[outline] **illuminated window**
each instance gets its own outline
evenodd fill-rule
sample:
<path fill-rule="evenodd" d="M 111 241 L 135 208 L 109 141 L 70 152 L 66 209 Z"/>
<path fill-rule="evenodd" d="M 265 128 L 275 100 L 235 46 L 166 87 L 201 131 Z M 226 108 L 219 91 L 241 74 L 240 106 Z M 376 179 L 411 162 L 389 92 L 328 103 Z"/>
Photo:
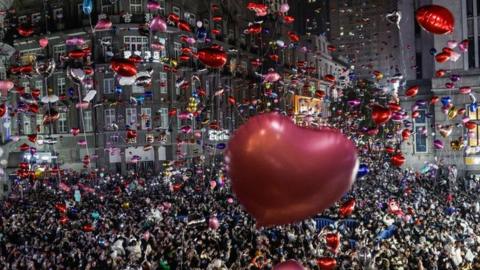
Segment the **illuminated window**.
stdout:
<path fill-rule="evenodd" d="M 147 37 L 139 36 L 125 36 L 124 38 L 124 42 L 125 48 L 129 51 L 141 51 L 148 47 L 148 39 Z"/>
<path fill-rule="evenodd" d="M 474 130 L 470 130 L 475 134 L 473 136 L 469 137 L 468 141 L 468 145 L 471 146 L 480 146 L 480 127 L 477 126 Z M 471 112 L 468 107 L 467 109 L 469 118 L 473 121 L 478 121 L 480 118 L 480 114 L 478 110 L 474 112 Z"/>

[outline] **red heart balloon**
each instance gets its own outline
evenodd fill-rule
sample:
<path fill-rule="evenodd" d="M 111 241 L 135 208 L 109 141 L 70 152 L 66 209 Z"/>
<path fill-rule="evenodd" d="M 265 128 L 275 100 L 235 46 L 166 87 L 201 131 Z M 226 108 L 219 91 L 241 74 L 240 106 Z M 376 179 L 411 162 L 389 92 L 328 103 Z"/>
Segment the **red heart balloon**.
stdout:
<path fill-rule="evenodd" d="M 35 143 L 37 139 L 37 134 L 31 134 L 27 136 L 28 140 L 33 143 Z"/>
<path fill-rule="evenodd" d="M 340 237 L 338 233 L 330 233 L 326 235 L 326 242 L 327 246 L 332 252 L 336 253 L 338 250 L 340 242 Z"/>
<path fill-rule="evenodd" d="M 376 104 L 372 106 L 372 118 L 374 122 L 378 125 L 384 124 L 385 123 L 390 119 L 391 115 L 391 111 L 390 109 L 377 104 Z"/>
<path fill-rule="evenodd" d="M 7 110 L 7 108 L 5 104 L 0 104 L 0 118 L 4 116 Z"/>
<path fill-rule="evenodd" d="M 435 56 L 435 60 L 439 63 L 443 63 L 447 62 L 450 58 L 450 54 L 443 52 L 440 53 Z"/>
<path fill-rule="evenodd" d="M 30 150 L 30 146 L 27 144 L 25 143 L 20 146 L 20 150 L 23 152 L 25 152 L 29 150 Z"/>
<path fill-rule="evenodd" d="M 179 20 L 177 25 L 178 29 L 183 31 L 190 32 L 191 32 L 191 28 L 189 24 L 187 24 L 189 23 L 183 20 Z"/>
<path fill-rule="evenodd" d="M 226 52 L 217 47 L 209 47 L 211 48 L 206 48 L 198 50 L 198 57 L 200 61 L 201 62 L 205 65 L 214 68 L 220 68 L 224 66 L 226 64 L 227 60 L 227 56 Z"/>
<path fill-rule="evenodd" d="M 465 123 L 465 127 L 470 130 L 472 130 L 476 128 L 477 126 L 477 124 L 476 123 L 472 121 L 469 121 Z"/>
<path fill-rule="evenodd" d="M 318 267 L 322 270 L 332 270 L 336 268 L 336 264 L 337 264 L 335 259 L 334 258 L 324 257 L 322 258 L 317 259 L 317 263 Z"/>
<path fill-rule="evenodd" d="M 404 129 L 402 132 L 402 139 L 404 140 L 408 140 L 410 138 L 411 132 L 409 129 Z"/>
<path fill-rule="evenodd" d="M 133 139 L 137 137 L 137 132 L 138 131 L 129 129 L 128 131 L 127 129 L 127 138 L 129 139 Z"/>
<path fill-rule="evenodd" d="M 353 143 L 337 130 L 329 129 L 314 130 L 298 127 L 287 117 L 273 113 L 253 117 L 244 125 L 238 129 L 229 143 L 226 157 L 227 167 L 232 180 L 232 187 L 240 202 L 257 221 L 257 226 L 281 225 L 302 220 L 316 214 L 329 207 L 348 191 L 354 180 L 358 167 L 357 152 Z"/>
<path fill-rule="evenodd" d="M 291 42 L 296 43 L 300 41 L 300 36 L 294 32 L 290 31 L 289 33 L 288 31 L 288 36 Z"/>
<path fill-rule="evenodd" d="M 126 77 L 131 77 L 136 75 L 137 73 L 137 69 L 135 65 L 132 61 L 125 59 L 113 59 L 111 63 L 111 69 L 121 76 Z"/>
<path fill-rule="evenodd" d="M 446 71 L 441 69 L 442 70 L 438 70 L 435 72 L 435 76 L 440 78 L 441 77 L 445 76 L 446 75 Z"/>
<path fill-rule="evenodd" d="M 391 159 L 392 164 L 396 167 L 399 167 L 403 165 L 405 161 L 405 158 L 402 153 L 397 153 L 399 154 L 394 155 Z"/>
<path fill-rule="evenodd" d="M 339 210 L 339 216 L 342 218 L 346 217 L 352 214 L 353 210 L 355 209 L 356 201 L 354 198 L 352 198 L 343 203 Z"/>
<path fill-rule="evenodd" d="M 31 27 L 27 27 L 29 26 L 22 25 L 17 28 L 17 30 L 20 36 L 25 37 L 27 37 L 33 34 L 34 32 L 33 28 Z"/>
<path fill-rule="evenodd" d="M 454 17 L 450 11 L 446 8 L 442 6 L 436 5 L 428 5 L 419 8 L 416 12 L 416 20 L 425 30 L 434 34 L 438 34 L 440 35 L 452 33 L 454 29 L 454 25 L 455 21 Z"/>
<path fill-rule="evenodd" d="M 76 136 L 80 133 L 80 129 L 78 128 L 71 128 L 71 130 L 70 131 L 73 136 Z"/>
<path fill-rule="evenodd" d="M 411 86 L 413 87 L 408 88 L 405 94 L 408 97 L 413 97 L 417 95 L 419 90 L 419 86 L 417 85 L 415 86 Z"/>
<path fill-rule="evenodd" d="M 294 260 L 289 260 L 287 261 L 286 261 L 276 265 L 273 269 L 274 270 L 305 270 L 305 269 L 301 264 Z"/>

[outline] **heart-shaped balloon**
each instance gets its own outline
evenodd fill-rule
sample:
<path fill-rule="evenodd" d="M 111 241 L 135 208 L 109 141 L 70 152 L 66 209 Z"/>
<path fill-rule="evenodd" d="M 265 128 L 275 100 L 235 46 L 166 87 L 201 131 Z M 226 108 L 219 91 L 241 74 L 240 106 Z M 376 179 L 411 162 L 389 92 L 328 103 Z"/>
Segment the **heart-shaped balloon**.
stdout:
<path fill-rule="evenodd" d="M 385 123 L 390 119 L 391 115 L 391 111 L 389 108 L 381 106 L 381 105 L 376 104 L 372 106 L 372 118 L 374 122 L 378 125 L 384 124 Z"/>
<path fill-rule="evenodd" d="M 442 52 L 440 53 L 435 56 L 435 60 L 439 63 L 443 63 L 447 62 L 450 58 L 451 54 L 450 53 Z"/>
<path fill-rule="evenodd" d="M 37 140 L 37 134 L 31 134 L 27 136 L 28 140 L 33 143 L 35 143 Z"/>
<path fill-rule="evenodd" d="M 360 178 L 368 174 L 369 173 L 369 169 L 368 165 L 364 164 L 360 164 L 357 175 L 357 178 Z"/>
<path fill-rule="evenodd" d="M 395 155 L 391 158 L 391 163 L 396 167 L 400 167 L 404 164 L 405 160 L 405 158 L 402 153 L 399 153 Z"/>
<path fill-rule="evenodd" d="M 165 21 L 161 17 L 157 15 L 151 20 L 149 26 L 151 31 L 156 32 L 166 32 L 167 28 L 167 25 Z"/>
<path fill-rule="evenodd" d="M 286 261 L 276 265 L 273 269 L 274 270 L 305 270 L 305 269 L 301 264 L 294 260 L 289 260 L 287 261 Z"/>
<path fill-rule="evenodd" d="M 0 118 L 4 116 L 7 110 L 7 108 L 5 104 L 3 103 L 4 104 L 0 104 Z"/>
<path fill-rule="evenodd" d="M 49 45 L 48 44 L 49 41 L 47 37 L 42 37 L 44 38 L 39 39 L 39 44 L 41 48 L 44 48 Z"/>
<path fill-rule="evenodd" d="M 224 66 L 226 64 L 227 60 L 227 56 L 226 52 L 221 49 L 222 48 L 212 46 L 212 47 L 202 49 L 198 50 L 198 59 L 205 65 L 214 68 L 220 68 Z"/>
<path fill-rule="evenodd" d="M 317 263 L 318 267 L 322 270 L 333 270 L 335 269 L 337 264 L 335 259 L 333 258 L 327 257 L 323 257 L 318 259 L 317 258 Z"/>
<path fill-rule="evenodd" d="M 407 91 L 405 93 L 406 96 L 409 97 L 413 97 L 417 95 L 419 90 L 419 86 L 418 85 L 414 85 L 416 86 L 413 86 L 407 89 Z"/>
<path fill-rule="evenodd" d="M 278 114 L 272 113 L 253 117 L 244 125 L 238 129 L 228 145 L 226 157 L 227 168 L 232 180 L 232 187 L 240 202 L 257 221 L 257 226 L 281 225 L 299 221 L 316 214 L 329 207 L 339 199 L 348 191 L 354 181 L 358 167 L 357 152 L 353 143 L 337 130 L 329 129 L 316 130 L 298 127 L 289 118 Z"/>
<path fill-rule="evenodd" d="M 355 209 L 356 201 L 353 197 L 342 204 L 339 210 L 339 216 L 342 218 L 344 218 L 352 214 L 354 209 Z"/>
<path fill-rule="evenodd" d="M 451 135 L 449 134 L 451 134 L 453 130 L 453 126 L 445 126 L 447 127 L 443 127 L 439 129 L 439 132 L 441 136 L 445 138 L 449 136 Z"/>
<path fill-rule="evenodd" d="M 71 130 L 70 131 L 73 136 L 76 136 L 80 133 L 80 129 L 78 128 L 71 128 Z"/>
<path fill-rule="evenodd" d="M 327 247 L 333 252 L 336 253 L 338 250 L 340 242 L 340 235 L 337 233 L 330 233 L 325 236 L 326 242 Z"/>
<path fill-rule="evenodd" d="M 416 19 L 422 28 L 429 32 L 440 35 L 452 33 L 454 29 L 455 21 L 453 14 L 446 8 L 442 6 L 436 5 L 427 5 L 419 8 L 416 12 Z"/>

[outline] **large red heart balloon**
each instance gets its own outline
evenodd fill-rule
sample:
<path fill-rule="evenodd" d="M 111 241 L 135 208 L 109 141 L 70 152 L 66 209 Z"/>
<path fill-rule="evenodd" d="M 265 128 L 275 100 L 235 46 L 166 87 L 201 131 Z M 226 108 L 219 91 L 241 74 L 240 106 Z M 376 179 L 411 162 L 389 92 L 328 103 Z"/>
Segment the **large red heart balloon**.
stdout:
<path fill-rule="evenodd" d="M 136 75 L 137 73 L 137 69 L 135 65 L 132 61 L 125 59 L 113 59 L 111 63 L 111 69 L 121 76 L 126 77 L 131 77 Z"/>
<path fill-rule="evenodd" d="M 454 25 L 455 21 L 454 17 L 450 11 L 446 8 L 442 6 L 436 5 L 427 5 L 419 8 L 416 12 L 416 19 L 422 28 L 431 33 L 440 35 L 452 33 L 454 29 Z"/>
<path fill-rule="evenodd" d="M 287 261 L 286 261 L 276 265 L 273 269 L 274 270 L 305 270 L 305 269 L 301 264 L 294 260 L 289 260 Z"/>
<path fill-rule="evenodd" d="M 390 109 L 377 104 L 376 104 L 372 106 L 372 118 L 374 122 L 378 125 L 384 124 L 385 123 L 390 119 L 391 115 L 391 111 Z"/>
<path fill-rule="evenodd" d="M 227 166 L 232 182 L 232 187 L 240 202 L 252 216 L 257 219 L 257 227 L 286 224 L 302 220 L 316 214 L 329 207 L 343 195 L 352 186 L 358 167 L 357 152 L 353 143 L 337 130 L 329 129 L 314 130 L 298 127 L 287 117 L 273 113 L 254 117 L 236 131 L 228 146 L 226 158 Z"/>
<path fill-rule="evenodd" d="M 224 66 L 226 64 L 227 60 L 227 55 L 225 51 L 221 50 L 221 48 L 217 47 L 208 47 L 210 48 L 206 48 L 198 50 L 198 57 L 200 61 L 201 62 L 205 65 L 214 68 L 220 68 Z"/>
<path fill-rule="evenodd" d="M 317 264 L 321 270 L 332 270 L 336 268 L 336 261 L 334 258 L 325 257 L 317 259 Z"/>
<path fill-rule="evenodd" d="M 333 252 L 337 252 L 340 242 L 340 237 L 338 233 L 330 233 L 326 235 L 326 243 L 329 249 Z"/>

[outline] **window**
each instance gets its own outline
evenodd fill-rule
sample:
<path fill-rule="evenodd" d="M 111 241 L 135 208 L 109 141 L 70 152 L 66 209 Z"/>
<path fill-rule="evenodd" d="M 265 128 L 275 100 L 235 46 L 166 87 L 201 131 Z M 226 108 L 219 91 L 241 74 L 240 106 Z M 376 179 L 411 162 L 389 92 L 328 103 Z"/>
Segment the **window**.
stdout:
<path fill-rule="evenodd" d="M 66 81 L 64 77 L 61 77 L 57 78 L 57 91 L 58 95 L 65 95 L 66 93 Z"/>
<path fill-rule="evenodd" d="M 105 57 L 109 56 L 108 53 L 109 51 L 113 56 L 112 47 L 112 40 L 113 40 L 111 36 L 105 36 L 101 38 L 102 50 L 104 58 Z"/>
<path fill-rule="evenodd" d="M 19 18 L 18 16 L 18 21 L 19 25 L 22 25 L 27 23 L 27 16 L 20 16 Z"/>
<path fill-rule="evenodd" d="M 195 25 L 196 23 L 196 15 L 192 13 L 188 12 L 185 12 L 184 15 L 185 21 L 186 21 L 191 25 Z"/>
<path fill-rule="evenodd" d="M 141 86 L 138 86 L 134 84 L 133 86 L 132 84 L 132 93 L 137 94 L 145 93 L 145 88 Z"/>
<path fill-rule="evenodd" d="M 83 9 L 83 4 L 78 4 L 78 8 L 77 13 L 78 11 L 78 17 L 81 18 L 86 18 L 87 16 L 88 15 L 84 14 Z"/>
<path fill-rule="evenodd" d="M 168 129 L 169 125 L 168 109 L 166 108 L 161 108 L 160 111 L 160 121 L 161 119 L 160 127 L 163 129 Z"/>
<path fill-rule="evenodd" d="M 161 0 L 157 2 L 160 4 L 160 9 L 159 11 L 160 15 L 165 15 L 166 13 L 166 7 L 165 0 Z"/>
<path fill-rule="evenodd" d="M 142 0 L 130 0 L 130 12 L 133 14 L 142 14 L 143 12 L 143 5 Z"/>
<path fill-rule="evenodd" d="M 113 8 L 112 1 L 110 0 L 102 0 L 101 3 L 101 13 L 109 15 L 113 14 Z"/>
<path fill-rule="evenodd" d="M 136 108 L 126 108 L 126 119 L 125 117 L 126 122 L 125 124 L 131 129 L 136 129 L 137 117 L 137 112 Z"/>
<path fill-rule="evenodd" d="M 85 111 L 83 111 L 83 131 L 86 132 L 91 132 L 93 131 L 92 112 L 93 111 L 87 110 Z"/>
<path fill-rule="evenodd" d="M 152 128 L 151 117 L 151 108 L 142 108 L 141 111 L 141 127 L 144 131 L 146 129 L 150 129 Z"/>
<path fill-rule="evenodd" d="M 172 13 L 176 14 L 176 15 L 180 16 L 180 12 L 181 12 L 179 7 L 175 6 L 173 6 L 172 9 Z"/>
<path fill-rule="evenodd" d="M 42 97 L 46 95 L 44 92 L 43 85 L 43 81 L 41 80 L 36 80 L 34 86 L 35 89 L 39 89 L 40 91 L 40 96 Z"/>
<path fill-rule="evenodd" d="M 60 56 L 65 54 L 66 52 L 66 46 L 63 44 L 59 44 L 61 45 L 55 45 L 53 48 L 53 53 L 55 61 L 59 61 L 60 60 Z"/>
<path fill-rule="evenodd" d="M 148 48 L 148 39 L 147 37 L 139 36 L 125 36 L 124 39 L 124 43 L 126 50 L 131 51 L 143 51 L 143 49 Z"/>
<path fill-rule="evenodd" d="M 41 13 L 35 13 L 31 15 L 32 20 L 32 24 L 37 24 L 41 21 L 42 15 L 41 17 Z"/>
<path fill-rule="evenodd" d="M 43 116 L 40 114 L 36 114 L 36 125 L 37 133 L 40 134 L 44 134 L 45 132 L 45 125 L 43 123 Z"/>
<path fill-rule="evenodd" d="M 67 133 L 67 113 L 59 113 L 59 118 L 57 122 L 58 133 Z"/>
<path fill-rule="evenodd" d="M 475 0 L 467 0 L 467 17 L 472 17 L 474 12 L 473 9 L 474 9 L 473 2 Z"/>
<path fill-rule="evenodd" d="M 114 93 L 114 89 L 115 85 L 114 78 L 105 78 L 103 81 L 103 90 L 104 94 L 110 94 Z"/>
<path fill-rule="evenodd" d="M 415 152 L 420 153 L 426 153 L 428 149 L 427 148 L 427 133 L 422 131 L 428 128 L 427 124 L 426 111 L 424 110 L 419 110 L 419 115 L 415 120 Z"/>
<path fill-rule="evenodd" d="M 53 16 L 54 20 L 58 21 L 59 20 L 63 19 L 63 8 L 58 8 L 53 10 Z"/>
<path fill-rule="evenodd" d="M 105 109 L 104 113 L 105 119 L 105 125 L 107 128 L 111 128 L 112 126 L 116 121 L 116 114 L 115 109 Z"/>
<path fill-rule="evenodd" d="M 29 115 L 23 115 L 22 123 L 23 125 L 23 134 L 26 135 L 30 134 L 32 133 L 31 120 L 31 119 Z M 43 119 L 42 120 L 43 122 Z"/>
<path fill-rule="evenodd" d="M 182 47 L 182 44 L 177 42 L 174 42 L 174 57 L 177 58 L 180 56 Z"/>
<path fill-rule="evenodd" d="M 163 94 L 167 94 L 168 86 L 168 80 L 167 73 L 163 72 L 160 72 L 160 93 Z"/>

